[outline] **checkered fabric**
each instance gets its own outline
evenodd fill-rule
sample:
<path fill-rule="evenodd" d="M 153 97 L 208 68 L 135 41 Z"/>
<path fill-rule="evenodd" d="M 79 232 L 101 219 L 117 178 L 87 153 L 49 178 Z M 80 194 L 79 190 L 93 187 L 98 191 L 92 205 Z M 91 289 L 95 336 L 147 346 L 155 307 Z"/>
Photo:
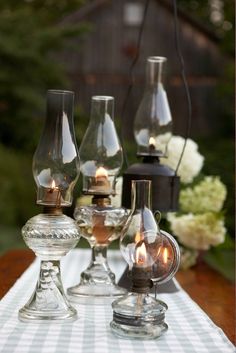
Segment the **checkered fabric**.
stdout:
<path fill-rule="evenodd" d="M 37 259 L 25 272 L 2 300 L 0 304 L 0 352 L 9 353 L 95 353 L 139 353 L 164 352 L 177 353 L 183 352 L 194 353 L 201 353 L 205 352 L 222 353 L 235 352 L 235 348 L 227 338 L 221 329 L 215 325 L 209 318 L 190 298 L 179 286 L 179 292 L 168 294 L 160 294 L 159 298 L 167 303 L 169 308 L 166 315 L 166 320 L 170 329 L 158 339 L 147 341 L 116 338 L 111 332 L 109 325 L 112 318 L 112 310 L 110 305 L 77 305 L 78 320 L 73 323 L 61 324 L 50 323 L 46 324 L 26 324 L 18 321 L 18 310 L 26 303 L 34 288 L 40 263 Z M 72 250 L 62 262 L 62 276 L 65 288 L 78 283 L 81 270 L 86 268 L 89 262 L 90 250 Z M 109 262 L 118 279 L 126 267 L 118 251 L 110 251 L 108 254 Z"/>

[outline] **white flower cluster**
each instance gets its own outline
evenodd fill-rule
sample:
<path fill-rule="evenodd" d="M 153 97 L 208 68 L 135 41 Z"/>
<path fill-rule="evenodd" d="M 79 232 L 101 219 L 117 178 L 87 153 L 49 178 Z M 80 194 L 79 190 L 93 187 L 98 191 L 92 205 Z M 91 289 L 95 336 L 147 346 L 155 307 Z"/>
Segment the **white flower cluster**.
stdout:
<path fill-rule="evenodd" d="M 210 212 L 202 214 L 194 215 L 190 213 L 186 215 L 178 216 L 174 214 L 168 214 L 168 221 L 170 222 L 171 228 L 173 232 L 178 238 L 179 242 L 183 245 L 192 249 L 201 250 L 208 250 L 211 246 L 215 246 L 219 244 L 224 242 L 226 230 L 224 226 L 224 221 L 221 219 L 215 213 Z"/>
<path fill-rule="evenodd" d="M 112 196 L 111 201 L 113 207 L 121 207 L 122 197 L 122 189 L 123 181 L 123 177 L 117 177 L 116 180 L 116 186 L 115 188 L 116 192 L 115 196 Z"/>
<path fill-rule="evenodd" d="M 196 264 L 198 255 L 198 251 L 193 249 L 188 249 L 182 246 L 180 246 L 181 260 L 180 265 L 180 269 L 186 270 L 187 269 L 192 266 Z"/>
<path fill-rule="evenodd" d="M 182 160 L 177 174 L 181 177 L 181 182 L 186 183 L 190 183 L 193 181 L 194 177 L 198 175 L 203 166 L 204 158 L 198 151 L 198 146 L 192 139 L 188 139 Z M 179 136 L 172 136 L 167 146 L 168 156 L 167 158 L 162 158 L 162 163 L 167 165 L 175 170 L 181 154 L 183 147 L 185 141 L 183 137 Z M 163 143 L 168 142 L 163 140 L 162 139 Z"/>
<path fill-rule="evenodd" d="M 227 191 L 225 185 L 221 182 L 219 177 L 215 176 L 207 176 L 198 184 L 192 188 L 188 187 L 180 192 L 180 203 L 181 211 L 186 212 L 196 213 L 213 212 L 219 212 L 222 208 L 226 197 Z"/>

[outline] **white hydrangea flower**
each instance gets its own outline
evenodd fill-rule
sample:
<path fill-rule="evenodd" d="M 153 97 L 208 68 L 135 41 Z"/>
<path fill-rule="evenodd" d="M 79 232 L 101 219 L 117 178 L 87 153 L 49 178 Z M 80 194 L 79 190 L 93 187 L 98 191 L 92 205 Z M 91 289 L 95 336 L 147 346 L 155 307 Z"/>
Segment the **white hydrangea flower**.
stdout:
<path fill-rule="evenodd" d="M 187 142 L 184 154 L 177 174 L 181 177 L 181 182 L 186 183 L 190 183 L 193 181 L 194 177 L 198 175 L 201 170 L 203 166 L 204 158 L 198 151 L 198 146 L 192 139 L 187 139 Z M 183 147 L 185 141 L 183 137 L 179 136 L 172 136 L 169 142 L 167 147 L 168 153 L 168 158 L 162 158 L 162 163 L 166 165 L 175 170 L 181 154 Z"/>
<path fill-rule="evenodd" d="M 188 187 L 180 192 L 180 204 L 182 212 L 202 213 L 210 211 L 213 212 L 219 212 L 222 208 L 226 197 L 227 191 L 225 185 L 221 182 L 219 177 L 215 176 L 207 176 L 198 184 L 192 188 Z"/>
<path fill-rule="evenodd" d="M 170 223 L 173 233 L 177 236 L 180 243 L 189 248 L 199 250 L 208 250 L 211 246 L 215 246 L 219 244 L 224 242 L 226 231 L 223 220 L 218 218 L 216 214 L 209 212 L 203 214 L 195 215 L 191 214 L 183 215 L 178 217 L 174 214 L 168 214 L 168 220 Z"/>
<path fill-rule="evenodd" d="M 186 270 L 187 269 L 196 264 L 198 255 L 200 253 L 196 250 L 192 249 L 188 249 L 182 246 L 180 246 L 181 259 L 180 264 L 180 269 Z"/>

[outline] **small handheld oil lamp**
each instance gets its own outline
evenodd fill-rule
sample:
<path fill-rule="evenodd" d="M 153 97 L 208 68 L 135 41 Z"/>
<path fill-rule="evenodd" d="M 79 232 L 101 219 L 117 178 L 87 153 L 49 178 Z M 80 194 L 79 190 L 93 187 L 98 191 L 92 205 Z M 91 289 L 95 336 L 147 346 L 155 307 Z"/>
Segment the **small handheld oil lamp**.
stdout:
<path fill-rule="evenodd" d="M 172 135 L 172 119 L 166 92 L 162 81 L 163 67 L 167 59 L 159 56 L 152 56 L 147 58 L 146 71 L 146 88 L 144 94 L 137 111 L 134 122 L 134 134 L 138 147 L 137 157 L 142 158 L 142 162 L 131 165 L 125 172 L 123 178 L 122 205 L 130 209 L 131 203 L 130 193 L 132 180 L 148 179 L 152 181 L 152 206 L 154 211 L 158 210 L 162 212 L 168 212 L 177 210 L 178 206 L 179 184 L 179 177 L 175 175 L 175 171 L 165 165 L 161 164 L 160 159 L 166 157 L 168 152 L 168 143 Z"/>
<path fill-rule="evenodd" d="M 113 333 L 120 337 L 140 339 L 150 339 L 157 338 L 168 329 L 165 319 L 165 313 L 167 309 L 167 305 L 163 302 L 149 295 L 150 288 L 157 282 L 174 274 L 174 272 L 169 264 L 174 265 L 173 252 L 166 253 L 167 245 L 165 233 L 160 231 L 150 208 L 150 199 L 151 181 L 145 180 L 137 180 L 132 182 L 132 212 L 127 221 L 120 239 L 120 248 L 123 256 L 129 266 L 129 275 L 132 281 L 132 291 L 120 299 L 114 301 L 112 305 L 113 311 L 113 319 L 110 325 Z M 156 271 L 156 267 L 161 266 L 161 273 Z"/>
<path fill-rule="evenodd" d="M 72 301 L 79 302 L 90 299 L 93 301 L 96 298 L 111 298 L 123 295 L 127 291 L 115 284 L 115 276 L 110 269 L 107 260 L 107 248 L 112 241 L 119 238 L 122 227 L 127 218 L 127 211 L 123 208 L 112 207 L 109 195 L 115 195 L 115 179 L 122 165 L 123 159 L 122 149 L 117 135 L 113 119 L 114 103 L 114 98 L 109 96 L 94 96 L 92 99 L 91 115 L 90 122 L 80 147 L 81 169 L 83 176 L 83 193 L 86 195 L 93 195 L 92 204 L 88 206 L 76 207 L 74 215 L 82 235 L 89 243 L 92 249 L 92 257 L 91 262 L 86 270 L 82 272 L 80 283 L 73 287 L 68 289 L 68 295 Z"/>
<path fill-rule="evenodd" d="M 22 234 L 25 242 L 35 253 L 41 259 L 39 278 L 35 289 L 31 297 L 24 307 L 19 310 L 19 319 L 23 321 L 38 322 L 51 320 L 58 321 L 70 321 L 76 319 L 77 314 L 75 309 L 71 306 L 65 296 L 60 273 L 60 260 L 71 249 L 76 245 L 79 239 L 79 233 L 78 228 L 74 220 L 62 213 L 62 207 L 70 206 L 72 202 L 72 192 L 79 174 L 79 160 L 74 132 L 73 117 L 73 109 L 74 93 L 69 91 L 49 90 L 47 94 L 47 113 L 43 132 L 38 146 L 33 159 L 33 172 L 37 187 L 37 204 L 43 205 L 43 213 L 39 214 L 28 220 L 28 221 L 22 229 Z"/>

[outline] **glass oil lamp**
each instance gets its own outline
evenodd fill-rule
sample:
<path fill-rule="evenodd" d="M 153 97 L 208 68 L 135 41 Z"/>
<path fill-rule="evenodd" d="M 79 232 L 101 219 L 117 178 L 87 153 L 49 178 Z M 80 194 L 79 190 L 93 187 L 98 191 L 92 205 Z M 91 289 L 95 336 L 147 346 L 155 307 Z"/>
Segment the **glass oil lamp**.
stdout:
<path fill-rule="evenodd" d="M 110 325 L 113 333 L 120 337 L 139 339 L 153 339 L 162 335 L 168 328 L 165 319 L 165 313 L 167 309 L 167 305 L 163 302 L 153 297 L 149 293 L 150 289 L 156 282 L 153 281 L 154 275 L 156 281 L 160 281 L 170 275 L 170 262 L 173 267 L 172 255 L 171 251 L 166 254 L 167 243 L 165 241 L 165 235 L 160 230 L 151 211 L 150 199 L 151 181 L 145 180 L 137 180 L 132 182 L 132 210 L 124 228 L 120 241 L 120 248 L 123 256 L 129 266 L 129 275 L 132 281 L 132 285 L 131 292 L 127 294 L 123 297 L 114 301 L 112 305 L 113 311 L 113 319 Z M 156 267 L 162 264 L 162 272 L 157 272 Z"/>
<path fill-rule="evenodd" d="M 93 96 L 92 101 L 91 116 L 88 128 L 86 132 L 80 147 L 81 169 L 83 176 L 83 193 L 86 195 L 93 195 L 91 205 L 76 208 L 74 215 L 82 235 L 89 243 L 92 249 L 92 259 L 87 269 L 82 272 L 80 283 L 73 287 L 68 289 L 68 295 L 72 301 L 79 302 L 90 299 L 90 302 L 99 298 L 112 298 L 117 296 L 121 296 L 127 291 L 115 284 L 115 276 L 110 269 L 107 260 L 107 248 L 112 241 L 119 238 L 123 225 L 127 218 L 127 210 L 111 206 L 110 195 L 115 195 L 115 179 L 122 166 L 123 158 L 122 149 L 116 131 L 113 119 L 114 109 L 114 98 L 109 96 Z"/>
<path fill-rule="evenodd" d="M 154 211 L 158 210 L 162 212 L 176 211 L 178 206 L 179 182 L 179 178 L 172 169 L 160 163 L 160 159 L 168 156 L 168 143 L 172 135 L 172 118 L 166 92 L 163 83 L 163 72 L 165 64 L 167 60 L 165 57 L 157 56 L 152 56 L 147 58 L 146 67 L 146 87 L 141 101 L 137 110 L 134 122 L 134 134 L 136 142 L 138 146 L 137 156 L 142 159 L 142 163 L 136 163 L 128 167 L 124 174 L 123 182 L 122 203 L 125 208 L 130 208 L 131 202 L 130 193 L 132 180 L 148 179 L 152 181 L 152 205 Z"/>
<path fill-rule="evenodd" d="M 47 113 L 43 132 L 38 146 L 33 159 L 33 172 L 37 187 L 37 204 L 43 205 L 43 212 L 35 216 L 28 221 L 22 229 L 22 234 L 26 243 L 35 253 L 41 259 L 39 276 L 36 287 L 30 299 L 19 312 L 19 319 L 22 321 L 29 321 L 33 322 L 53 320 L 56 321 L 70 321 L 76 319 L 77 314 L 75 309 L 71 306 L 65 296 L 60 273 L 60 259 L 68 253 L 77 243 L 79 239 L 79 233 L 78 228 L 74 220 L 62 213 L 62 207 L 70 206 L 72 202 L 72 192 L 79 174 L 79 160 L 74 132 L 73 115 L 74 92 L 69 91 L 53 90 L 49 90 L 47 94 Z"/>

